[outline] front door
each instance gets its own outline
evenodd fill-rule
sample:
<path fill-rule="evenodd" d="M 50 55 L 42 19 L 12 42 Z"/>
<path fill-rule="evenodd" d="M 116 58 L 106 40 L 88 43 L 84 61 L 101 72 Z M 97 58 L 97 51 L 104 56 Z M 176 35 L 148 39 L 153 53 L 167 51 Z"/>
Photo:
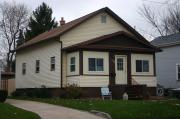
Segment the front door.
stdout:
<path fill-rule="evenodd" d="M 115 74 L 116 72 L 115 83 L 118 84 L 127 84 L 127 56 L 125 55 L 116 55 L 115 58 Z"/>

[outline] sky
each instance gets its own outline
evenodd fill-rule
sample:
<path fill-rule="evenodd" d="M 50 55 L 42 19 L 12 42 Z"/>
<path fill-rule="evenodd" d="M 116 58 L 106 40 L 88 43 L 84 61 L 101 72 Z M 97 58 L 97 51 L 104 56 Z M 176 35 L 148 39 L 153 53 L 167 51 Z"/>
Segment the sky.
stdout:
<path fill-rule="evenodd" d="M 28 9 L 31 11 L 35 10 L 42 2 L 44 2 L 50 6 L 52 8 L 53 12 L 53 17 L 55 17 L 56 21 L 60 21 L 61 17 L 64 17 L 65 21 L 68 22 L 75 19 L 87 14 L 95 11 L 104 7 L 108 7 L 135 29 L 140 33 L 148 40 L 150 41 L 154 39 L 155 38 L 148 34 L 154 34 L 152 28 L 139 13 L 139 9 L 143 4 L 147 4 L 151 6 L 152 7 L 156 8 L 155 11 L 157 11 L 163 6 L 162 3 L 166 2 L 170 2 L 174 0 L 0 0 L 0 3 L 4 1 L 12 3 L 22 3 L 26 5 L 27 5 Z"/>
<path fill-rule="evenodd" d="M 43 2 L 47 3 L 52 9 L 53 11 L 53 17 L 55 17 L 58 22 L 61 18 L 62 17 L 64 17 L 65 21 L 67 22 L 82 16 L 97 10 L 102 8 L 104 7 L 108 7 L 112 10 L 119 16 L 129 24 L 133 27 L 134 27 L 143 35 L 149 40 L 151 40 L 151 38 L 149 38 L 147 33 L 146 33 L 145 29 L 147 29 L 148 25 L 142 17 L 138 12 L 139 8 L 144 2 L 144 0 L 7 0 L 5 1 L 12 2 L 14 1 L 18 3 L 23 3 L 27 5 L 29 8 L 29 9 L 33 11 L 36 8 Z"/>
<path fill-rule="evenodd" d="M 152 29 L 148 23 L 145 20 L 139 13 L 139 7 L 141 7 L 143 3 L 144 4 L 150 4 L 154 5 L 152 1 L 159 2 L 163 2 L 167 0 L 6 0 L 4 1 L 10 2 L 23 3 L 27 5 L 32 12 L 34 10 L 43 2 L 47 3 L 52 9 L 53 11 L 53 17 L 57 18 L 56 19 L 56 21 L 60 21 L 61 17 L 64 17 L 65 21 L 68 22 L 72 20 L 92 12 L 102 8 L 104 7 L 108 7 L 112 10 L 119 16 L 134 28 L 138 31 L 149 40 L 149 41 L 153 39 L 149 34 L 152 30 Z"/>

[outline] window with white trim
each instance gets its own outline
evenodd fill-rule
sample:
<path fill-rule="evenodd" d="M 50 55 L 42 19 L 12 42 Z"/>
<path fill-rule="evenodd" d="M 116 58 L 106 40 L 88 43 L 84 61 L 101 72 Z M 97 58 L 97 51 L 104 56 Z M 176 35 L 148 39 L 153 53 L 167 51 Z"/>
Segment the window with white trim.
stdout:
<path fill-rule="evenodd" d="M 40 72 L 40 60 L 36 60 L 36 67 L 35 72 L 38 73 Z"/>
<path fill-rule="evenodd" d="M 176 67 L 176 78 L 179 82 L 180 80 L 180 64 L 177 64 Z"/>
<path fill-rule="evenodd" d="M 136 72 L 149 72 L 149 61 L 147 60 L 136 60 Z"/>
<path fill-rule="evenodd" d="M 50 61 L 51 59 L 50 64 L 51 62 L 50 66 L 50 70 L 52 71 L 55 71 L 55 57 L 51 57 Z"/>
<path fill-rule="evenodd" d="M 25 75 L 26 73 L 26 63 L 22 63 L 22 74 Z"/>
<path fill-rule="evenodd" d="M 88 67 L 89 71 L 104 71 L 104 63 L 103 58 L 88 58 L 88 64 L 89 62 L 88 66 L 90 67 Z"/>
<path fill-rule="evenodd" d="M 70 60 L 70 72 L 75 72 L 76 69 L 74 68 L 76 67 L 75 64 L 75 57 L 71 57 Z"/>

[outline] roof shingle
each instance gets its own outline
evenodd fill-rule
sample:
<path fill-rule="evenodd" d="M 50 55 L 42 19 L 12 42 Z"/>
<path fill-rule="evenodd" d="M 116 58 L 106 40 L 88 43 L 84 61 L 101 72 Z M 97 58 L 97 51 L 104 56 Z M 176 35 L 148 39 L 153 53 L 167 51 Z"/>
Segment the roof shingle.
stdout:
<path fill-rule="evenodd" d="M 159 47 L 168 46 L 173 45 L 171 44 L 175 45 L 180 44 L 180 33 L 176 33 L 178 34 L 174 34 L 166 36 L 162 36 L 155 38 L 152 42 L 151 40 L 151 44 L 152 44 Z"/>

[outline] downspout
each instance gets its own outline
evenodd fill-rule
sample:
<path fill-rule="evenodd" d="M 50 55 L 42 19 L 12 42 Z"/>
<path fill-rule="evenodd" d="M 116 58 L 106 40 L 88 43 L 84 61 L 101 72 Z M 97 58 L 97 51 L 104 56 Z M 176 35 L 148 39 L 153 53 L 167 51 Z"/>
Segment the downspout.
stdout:
<path fill-rule="evenodd" d="M 62 49 L 63 45 L 61 40 L 60 39 L 60 35 L 58 41 L 59 41 L 61 45 L 61 50 L 60 48 L 61 54 L 60 52 L 61 60 L 61 70 L 60 74 L 61 72 L 61 78 L 60 76 L 61 80 L 61 89 L 63 86 L 63 82 L 62 69 L 63 58 L 62 57 Z"/>

